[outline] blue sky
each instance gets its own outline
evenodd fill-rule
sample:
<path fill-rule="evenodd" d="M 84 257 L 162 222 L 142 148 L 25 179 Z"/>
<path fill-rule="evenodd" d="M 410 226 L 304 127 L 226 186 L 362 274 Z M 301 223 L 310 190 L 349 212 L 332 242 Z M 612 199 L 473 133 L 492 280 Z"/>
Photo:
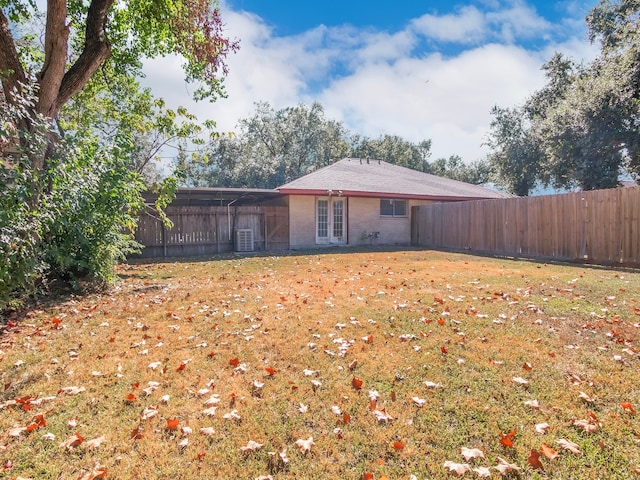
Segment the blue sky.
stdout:
<path fill-rule="evenodd" d="M 242 10 L 254 13 L 273 26 L 275 35 L 284 36 L 298 34 L 322 24 L 329 26 L 350 25 L 361 28 L 372 27 L 379 30 L 398 31 L 412 20 L 426 14 L 440 16 L 456 12 L 465 7 L 475 7 L 483 11 L 497 10 L 500 2 L 479 0 L 463 2 L 442 0 L 436 1 L 402 0 L 397 2 L 362 0 L 327 0 L 320 2 L 308 2 L 297 0 L 266 1 L 262 0 L 227 0 L 227 6 L 235 10 Z M 536 1 L 527 3 L 540 16 L 552 22 L 558 22 L 570 11 L 588 10 L 596 2 L 562 2 Z"/>
<path fill-rule="evenodd" d="M 587 41 L 584 17 L 598 2 L 594 0 L 583 1 L 469 0 L 462 2 L 409 0 L 392 2 L 352 0 L 312 2 L 288 0 L 221 0 L 221 11 L 227 35 L 240 40 L 242 49 L 229 59 L 230 74 L 226 80 L 228 98 L 215 102 L 194 104 L 189 101 L 190 88 L 182 83 L 178 58 L 146 62 L 147 83 L 171 104 L 187 106 L 200 117 L 215 120 L 222 131 L 235 131 L 238 120 L 251 114 L 255 102 L 266 101 L 277 109 L 316 101 L 322 104 L 328 117 L 342 121 L 351 131 L 375 138 L 384 134 L 399 135 L 411 141 L 432 140 L 432 159 L 459 155 L 468 162 L 484 158 L 489 151 L 483 145 L 491 119 L 490 110 L 495 105 L 506 107 L 522 103 L 530 94 L 545 85 L 541 66 L 558 50 L 577 60 L 590 61 L 598 49 Z"/>

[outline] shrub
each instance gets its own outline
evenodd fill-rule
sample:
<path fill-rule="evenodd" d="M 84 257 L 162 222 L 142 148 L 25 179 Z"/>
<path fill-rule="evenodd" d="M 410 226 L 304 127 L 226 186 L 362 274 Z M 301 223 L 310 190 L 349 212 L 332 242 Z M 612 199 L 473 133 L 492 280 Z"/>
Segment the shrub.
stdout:
<path fill-rule="evenodd" d="M 5 260 L 0 263 L 0 312 L 17 305 L 27 296 L 45 289 L 51 277 L 76 283 L 81 278 L 103 283 L 114 280 L 116 263 L 139 247 L 133 239 L 137 215 L 144 205 L 141 192 L 145 189 L 141 177 L 127 168 L 129 161 L 118 149 L 101 146 L 97 139 L 70 136 L 64 139 L 56 137 L 47 118 L 32 114 L 33 95 L 27 95 L 15 105 L 4 104 L 0 114 L 0 256 Z"/>

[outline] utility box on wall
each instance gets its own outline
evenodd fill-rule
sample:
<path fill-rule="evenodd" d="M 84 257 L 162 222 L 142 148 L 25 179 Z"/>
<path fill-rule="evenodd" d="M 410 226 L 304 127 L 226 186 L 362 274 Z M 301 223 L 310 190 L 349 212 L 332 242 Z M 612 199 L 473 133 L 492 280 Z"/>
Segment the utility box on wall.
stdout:
<path fill-rule="evenodd" d="M 235 252 L 254 252 L 254 239 L 253 230 L 249 229 L 239 229 L 235 231 L 235 239 L 234 248 Z"/>

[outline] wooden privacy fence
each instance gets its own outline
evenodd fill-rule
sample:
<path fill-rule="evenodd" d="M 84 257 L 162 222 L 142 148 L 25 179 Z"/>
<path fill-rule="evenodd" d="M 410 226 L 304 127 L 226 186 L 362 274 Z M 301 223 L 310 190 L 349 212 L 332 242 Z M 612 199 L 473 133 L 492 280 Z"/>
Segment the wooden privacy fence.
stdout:
<path fill-rule="evenodd" d="M 141 216 L 135 235 L 136 240 L 144 246 L 141 256 L 146 258 L 192 256 L 209 255 L 234 251 L 234 232 L 238 230 L 252 230 L 253 251 L 283 250 L 289 248 L 289 233 L 288 208 L 280 206 L 168 206 L 165 212 L 174 224 L 172 229 L 165 228 L 160 220 L 149 211 Z"/>
<path fill-rule="evenodd" d="M 631 187 L 543 196 L 436 204 L 414 207 L 412 211 L 412 244 L 418 246 L 512 256 L 591 262 L 605 264 L 615 263 L 633 265 L 640 265 L 640 187 Z"/>

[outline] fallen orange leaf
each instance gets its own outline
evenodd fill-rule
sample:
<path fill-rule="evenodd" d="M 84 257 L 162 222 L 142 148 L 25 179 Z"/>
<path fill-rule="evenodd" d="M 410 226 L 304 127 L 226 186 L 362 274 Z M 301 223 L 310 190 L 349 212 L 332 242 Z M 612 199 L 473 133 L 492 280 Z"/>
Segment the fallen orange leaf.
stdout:
<path fill-rule="evenodd" d="M 89 480 L 104 479 L 107 473 L 107 469 L 98 465 L 90 471 L 79 477 L 78 480 Z"/>
<path fill-rule="evenodd" d="M 553 460 L 558 457 L 558 451 L 552 448 L 545 443 L 543 443 L 540 448 L 542 452 L 548 459 Z"/>
<path fill-rule="evenodd" d="M 516 435 L 516 428 L 514 427 L 512 431 L 506 434 L 502 433 L 501 434 L 500 444 L 501 444 L 506 447 L 513 448 L 513 441 Z"/>
<path fill-rule="evenodd" d="M 623 402 L 619 405 L 626 411 L 632 414 L 635 414 L 635 410 L 631 403 L 632 402 Z"/>
<path fill-rule="evenodd" d="M 67 450 L 71 450 L 74 448 L 78 447 L 84 440 L 84 439 L 81 435 L 76 432 L 66 440 L 59 445 Z"/>
<path fill-rule="evenodd" d="M 175 418 L 173 419 L 167 419 L 167 429 L 170 430 L 175 430 L 178 428 L 179 424 L 179 420 Z"/>
<path fill-rule="evenodd" d="M 536 450 L 531 450 L 531 452 L 528 458 L 528 463 L 531 467 L 535 469 L 544 470 L 544 468 L 542 464 L 539 459 L 540 458 L 540 454 L 541 453 Z"/>
<path fill-rule="evenodd" d="M 141 424 L 138 424 L 131 433 L 130 438 L 136 440 L 143 438 L 143 435 L 141 431 Z"/>

